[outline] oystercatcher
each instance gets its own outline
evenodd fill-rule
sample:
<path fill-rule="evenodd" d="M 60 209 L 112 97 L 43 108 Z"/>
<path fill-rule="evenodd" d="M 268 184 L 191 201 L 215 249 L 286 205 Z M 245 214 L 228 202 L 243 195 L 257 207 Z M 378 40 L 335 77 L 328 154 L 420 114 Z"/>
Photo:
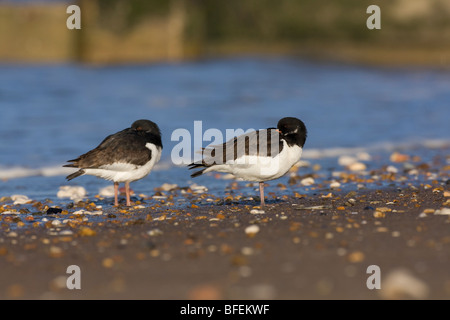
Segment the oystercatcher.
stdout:
<path fill-rule="evenodd" d="M 153 121 L 140 119 L 134 122 L 131 127 L 118 132 L 107 137 L 94 149 L 84 154 L 73 160 L 69 160 L 70 164 L 63 165 L 69 167 L 79 168 L 79 170 L 67 176 L 67 180 L 71 180 L 79 176 L 87 174 L 96 176 L 114 182 L 115 206 L 118 206 L 118 191 L 119 183 L 125 183 L 126 201 L 127 206 L 131 206 L 129 183 L 141 179 L 149 174 L 154 166 L 159 160 L 161 156 L 162 147 L 161 134 L 159 128 Z"/>
<path fill-rule="evenodd" d="M 288 172 L 293 165 L 300 160 L 302 152 L 307 136 L 307 130 L 305 124 L 299 119 L 292 117 L 285 117 L 278 121 L 277 128 L 271 128 L 254 131 L 236 137 L 222 144 L 210 146 L 202 150 L 202 160 L 196 163 L 191 163 L 188 169 L 194 169 L 201 168 L 201 170 L 194 172 L 190 177 L 196 177 L 211 171 L 230 173 L 241 180 L 259 182 L 261 206 L 264 206 L 264 182 L 279 178 Z"/>

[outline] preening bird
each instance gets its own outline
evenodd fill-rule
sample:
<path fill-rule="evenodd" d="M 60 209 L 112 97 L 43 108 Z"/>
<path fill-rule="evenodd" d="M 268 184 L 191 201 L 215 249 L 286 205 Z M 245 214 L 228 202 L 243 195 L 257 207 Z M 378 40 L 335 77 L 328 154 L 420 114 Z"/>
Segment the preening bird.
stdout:
<path fill-rule="evenodd" d="M 285 117 L 278 121 L 277 128 L 271 128 L 254 131 L 236 137 L 222 144 L 210 146 L 202 150 L 202 160 L 196 163 L 191 163 L 188 169 L 201 169 L 191 174 L 191 177 L 196 177 L 211 171 L 230 173 L 241 180 L 259 182 L 260 197 L 261 201 L 261 207 L 265 205 L 264 198 L 264 182 L 279 178 L 288 172 L 293 165 L 301 159 L 302 152 L 307 136 L 307 130 L 305 124 L 299 119 L 292 117 Z"/>
<path fill-rule="evenodd" d="M 156 163 L 160 160 L 162 148 L 161 134 L 158 125 L 151 121 L 142 119 L 136 121 L 128 128 L 108 136 L 95 148 L 73 160 L 69 160 L 70 164 L 63 165 L 67 167 L 79 168 L 79 170 L 67 176 L 67 180 L 71 180 L 85 174 L 99 177 L 114 182 L 115 206 L 118 206 L 118 193 L 119 183 L 125 183 L 126 201 L 127 206 L 131 206 L 130 197 L 129 183 L 143 178 L 149 174 Z"/>

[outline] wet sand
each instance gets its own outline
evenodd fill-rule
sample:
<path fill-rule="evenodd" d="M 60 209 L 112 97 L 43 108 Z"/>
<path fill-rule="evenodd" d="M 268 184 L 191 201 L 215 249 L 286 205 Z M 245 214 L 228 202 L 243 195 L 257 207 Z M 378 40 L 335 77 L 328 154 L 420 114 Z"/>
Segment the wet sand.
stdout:
<path fill-rule="evenodd" d="M 331 189 L 329 183 L 316 178 L 316 185 L 303 194 L 301 186 L 290 192 L 289 186 L 277 185 L 274 192 L 266 194 L 268 205 L 261 210 L 257 205 L 259 198 L 244 198 L 238 189 L 224 198 L 189 188 L 176 188 L 172 190 L 155 190 L 155 194 L 147 198 L 134 197 L 134 207 L 115 207 L 109 205 L 110 199 L 93 198 L 53 211 L 51 203 L 33 201 L 26 205 L 12 205 L 9 199 L 3 199 L 0 219 L 0 299 L 289 299 L 450 299 L 450 202 L 448 165 L 441 164 L 438 168 L 418 165 L 414 170 L 432 172 L 434 178 L 416 182 L 402 179 L 403 173 L 390 173 L 384 168 L 376 173 L 379 181 L 372 181 L 374 175 L 364 177 L 352 172 L 343 173 L 337 179 L 340 183 Z M 81 289 L 68 289 L 66 281 L 72 274 L 66 270 L 71 264 L 79 267 Z M 374 273 L 367 268 L 372 265 L 379 266 L 380 278 L 371 278 L 371 283 L 379 282 L 382 289 L 368 289 L 367 281 Z M 299 184 L 294 175 L 292 185 Z M 99 203 L 105 204 L 99 212 Z M 353 187 L 365 184 L 365 188 Z M 14 209 L 16 214 L 7 214 Z"/>

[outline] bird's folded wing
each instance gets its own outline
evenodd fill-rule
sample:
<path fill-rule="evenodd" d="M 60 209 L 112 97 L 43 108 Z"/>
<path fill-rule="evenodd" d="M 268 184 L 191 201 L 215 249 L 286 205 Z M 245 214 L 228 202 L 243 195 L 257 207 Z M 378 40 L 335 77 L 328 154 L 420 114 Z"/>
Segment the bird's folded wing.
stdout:
<path fill-rule="evenodd" d="M 230 163 L 240 159 L 245 156 L 274 157 L 280 153 L 283 147 L 283 144 L 280 138 L 279 132 L 273 128 L 249 132 L 229 140 L 223 144 L 215 145 L 211 145 L 201 150 L 203 157 L 203 162 L 207 165 Z"/>

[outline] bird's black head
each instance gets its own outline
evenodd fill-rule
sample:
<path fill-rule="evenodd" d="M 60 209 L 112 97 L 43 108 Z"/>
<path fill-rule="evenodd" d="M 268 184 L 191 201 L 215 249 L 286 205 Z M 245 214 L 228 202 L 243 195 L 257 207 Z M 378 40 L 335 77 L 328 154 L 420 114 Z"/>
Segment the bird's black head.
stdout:
<path fill-rule="evenodd" d="M 303 148 L 307 135 L 307 130 L 305 124 L 300 120 L 296 118 L 292 117 L 286 117 L 278 121 L 277 127 L 279 131 L 280 131 L 281 135 L 286 141 L 290 146 L 294 144 L 298 145 Z"/>
<path fill-rule="evenodd" d="M 133 129 L 137 131 L 143 131 L 141 132 L 151 133 L 157 135 L 161 135 L 159 128 L 155 123 L 149 120 L 142 119 L 136 121 L 131 125 L 131 129 Z"/>

